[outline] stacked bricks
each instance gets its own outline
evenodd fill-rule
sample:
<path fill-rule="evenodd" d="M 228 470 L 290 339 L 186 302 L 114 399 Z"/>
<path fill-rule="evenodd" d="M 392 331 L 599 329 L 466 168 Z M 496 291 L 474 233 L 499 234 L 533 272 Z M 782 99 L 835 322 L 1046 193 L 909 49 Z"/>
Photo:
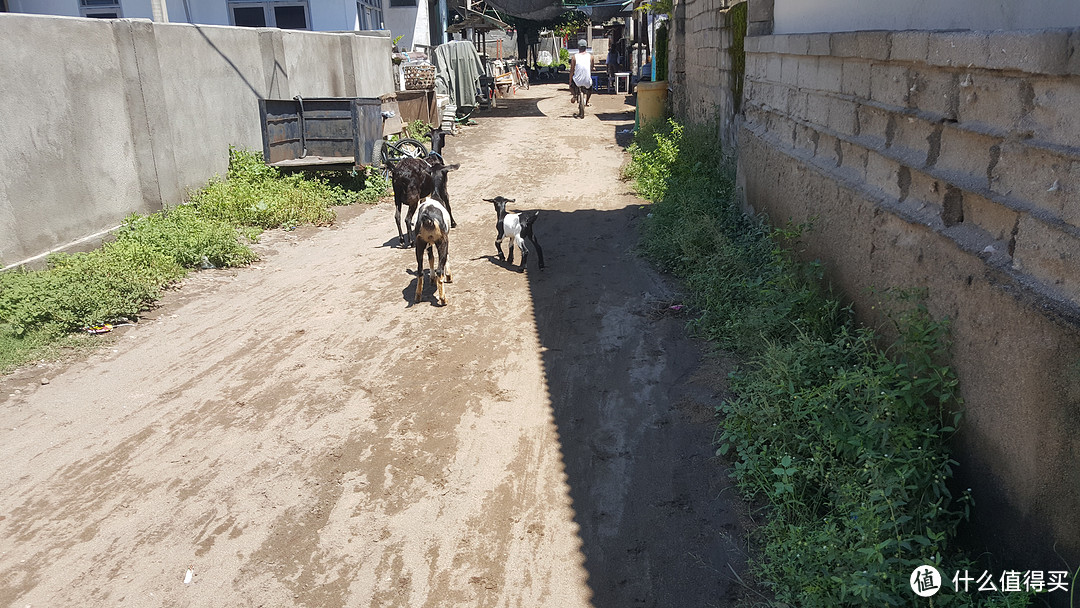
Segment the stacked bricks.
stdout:
<path fill-rule="evenodd" d="M 1080 32 L 1055 30 L 1044 32 L 895 32 L 877 31 L 747 37 L 746 129 L 801 153 L 810 152 L 809 137 L 798 132 L 807 129 L 833 140 L 865 149 L 872 165 L 845 175 L 868 180 L 859 187 L 897 197 L 895 203 L 917 209 L 929 224 L 945 229 L 943 194 L 953 187 L 962 208 L 967 200 L 984 211 L 996 205 L 1000 211 L 967 214 L 963 248 L 1007 253 L 993 259 L 1068 305 L 1080 307 L 1080 251 L 1080 121 L 1073 118 L 1080 101 L 1080 54 L 1071 51 L 1080 45 Z M 838 168 L 836 146 L 814 146 L 812 162 L 827 168 Z M 984 219 L 1011 215 L 1024 219 L 1004 236 L 996 223 L 979 224 Z M 914 183 L 938 184 L 933 188 L 908 190 L 902 198 L 897 184 L 902 168 Z M 1077 272 L 1058 274 L 1072 260 Z"/>
<path fill-rule="evenodd" d="M 775 223 L 813 221 L 814 228 L 803 237 L 807 257 L 823 259 L 831 284 L 848 297 L 863 320 L 888 328 L 870 289 L 925 287 L 931 313 L 952 318 L 952 357 L 966 404 L 965 421 L 956 439 L 959 483 L 973 487 L 976 505 L 973 530 L 980 542 L 1015 569 L 1062 559 L 1080 562 L 1080 475 L 1080 435 L 1075 432 L 1075 412 L 1080 399 L 1080 118 L 1080 30 L 1040 31 L 874 31 L 747 36 L 743 119 L 738 130 L 740 191 L 748 208 L 769 214 Z M 752 1 L 749 8 L 751 35 L 773 3 Z"/>

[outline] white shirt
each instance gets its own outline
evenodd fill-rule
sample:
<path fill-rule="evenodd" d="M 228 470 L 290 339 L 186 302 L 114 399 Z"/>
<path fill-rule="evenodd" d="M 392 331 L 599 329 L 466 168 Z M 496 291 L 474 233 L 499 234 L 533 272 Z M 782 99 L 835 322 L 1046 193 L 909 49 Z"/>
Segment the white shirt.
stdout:
<path fill-rule="evenodd" d="M 573 77 L 573 82 L 580 87 L 592 87 L 591 71 L 592 57 L 590 53 L 586 52 L 579 52 L 574 56 L 575 66 Z"/>

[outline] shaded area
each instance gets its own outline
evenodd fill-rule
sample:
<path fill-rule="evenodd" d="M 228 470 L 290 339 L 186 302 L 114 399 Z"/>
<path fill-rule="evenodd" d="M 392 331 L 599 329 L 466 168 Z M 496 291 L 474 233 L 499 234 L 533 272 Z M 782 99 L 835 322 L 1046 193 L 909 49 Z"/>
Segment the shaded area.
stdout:
<path fill-rule="evenodd" d="M 737 516 L 743 509 L 723 463 L 713 457 L 714 412 L 725 392 L 727 371 L 718 360 L 704 360 L 697 344 L 685 337 L 685 318 L 670 307 L 679 302 L 675 289 L 634 254 L 638 221 L 648 212 L 646 207 L 635 205 L 612 210 L 543 211 L 535 230 L 543 245 L 549 268 L 541 273 L 532 258 L 527 272 L 547 381 L 584 553 L 594 604 L 597 608 L 639 606 L 729 606 L 741 592 L 732 570 L 742 572 L 745 559 L 738 550 L 744 533 Z M 590 227 L 589 236 L 582 238 L 582 225 Z"/>

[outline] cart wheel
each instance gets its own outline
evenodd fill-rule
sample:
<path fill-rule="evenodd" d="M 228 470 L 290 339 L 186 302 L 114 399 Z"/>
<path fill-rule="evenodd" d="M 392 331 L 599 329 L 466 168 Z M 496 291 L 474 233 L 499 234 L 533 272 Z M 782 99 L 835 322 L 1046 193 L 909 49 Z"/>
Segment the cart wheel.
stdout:
<path fill-rule="evenodd" d="M 428 153 L 427 148 L 419 141 L 408 137 L 394 142 L 389 142 L 381 139 L 377 144 L 377 159 L 384 177 L 388 177 L 397 161 L 406 158 L 425 158 Z"/>
<path fill-rule="evenodd" d="M 406 157 L 421 158 L 428 156 L 428 151 L 424 144 L 418 140 L 411 138 L 404 138 L 392 143 L 393 146 L 396 147 L 402 158 Z"/>

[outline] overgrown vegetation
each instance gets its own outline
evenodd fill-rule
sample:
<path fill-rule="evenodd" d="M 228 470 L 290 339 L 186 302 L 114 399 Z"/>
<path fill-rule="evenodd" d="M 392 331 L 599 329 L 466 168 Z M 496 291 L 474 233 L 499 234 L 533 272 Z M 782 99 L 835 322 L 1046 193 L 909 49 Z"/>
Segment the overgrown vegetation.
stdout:
<path fill-rule="evenodd" d="M 146 216 L 133 215 L 126 219 L 112 241 L 91 252 L 49 256 L 46 269 L 30 271 L 20 269 L 0 274 L 0 372 L 52 351 L 61 343 L 73 343 L 64 336 L 82 328 L 133 318 L 158 298 L 165 287 L 196 267 L 228 267 L 246 264 L 256 257 L 246 242 L 253 240 L 262 229 L 328 223 L 335 217 L 329 206 L 379 199 L 386 191 L 388 185 L 381 175 L 335 177 L 336 183 L 325 177 L 282 176 L 276 169 L 266 166 L 255 152 L 231 149 L 227 179 L 214 179 L 191 197 L 191 203 Z"/>
<path fill-rule="evenodd" d="M 892 298 L 896 340 L 885 349 L 874 330 L 856 327 L 851 311 L 821 288 L 821 266 L 798 263 L 790 250 L 807 226 L 770 227 L 761 219 L 744 216 L 735 201 L 733 172 L 720 153 L 715 127 L 686 128 L 672 121 L 647 125 L 636 135 L 627 172 L 641 194 L 654 202 L 642 236 L 642 250 L 659 266 L 684 280 L 695 316 L 690 328 L 745 361 L 731 377 L 732 397 L 722 405 L 718 451 L 734 458 L 734 476 L 747 499 L 765 505 L 766 521 L 753 533 L 761 552 L 751 560 L 757 581 L 771 592 L 778 606 L 823 607 L 912 605 L 914 598 L 908 578 L 918 565 L 936 565 L 947 580 L 968 562 L 950 543 L 971 505 L 967 493 L 955 497 L 949 483 L 955 466 L 945 443 L 960 419 L 956 376 L 948 365 L 948 323 L 931 318 L 917 293 L 897 294 Z M 953 593 L 949 583 L 932 601 L 935 606 L 1025 606 L 1029 598 L 1024 594 Z"/>

